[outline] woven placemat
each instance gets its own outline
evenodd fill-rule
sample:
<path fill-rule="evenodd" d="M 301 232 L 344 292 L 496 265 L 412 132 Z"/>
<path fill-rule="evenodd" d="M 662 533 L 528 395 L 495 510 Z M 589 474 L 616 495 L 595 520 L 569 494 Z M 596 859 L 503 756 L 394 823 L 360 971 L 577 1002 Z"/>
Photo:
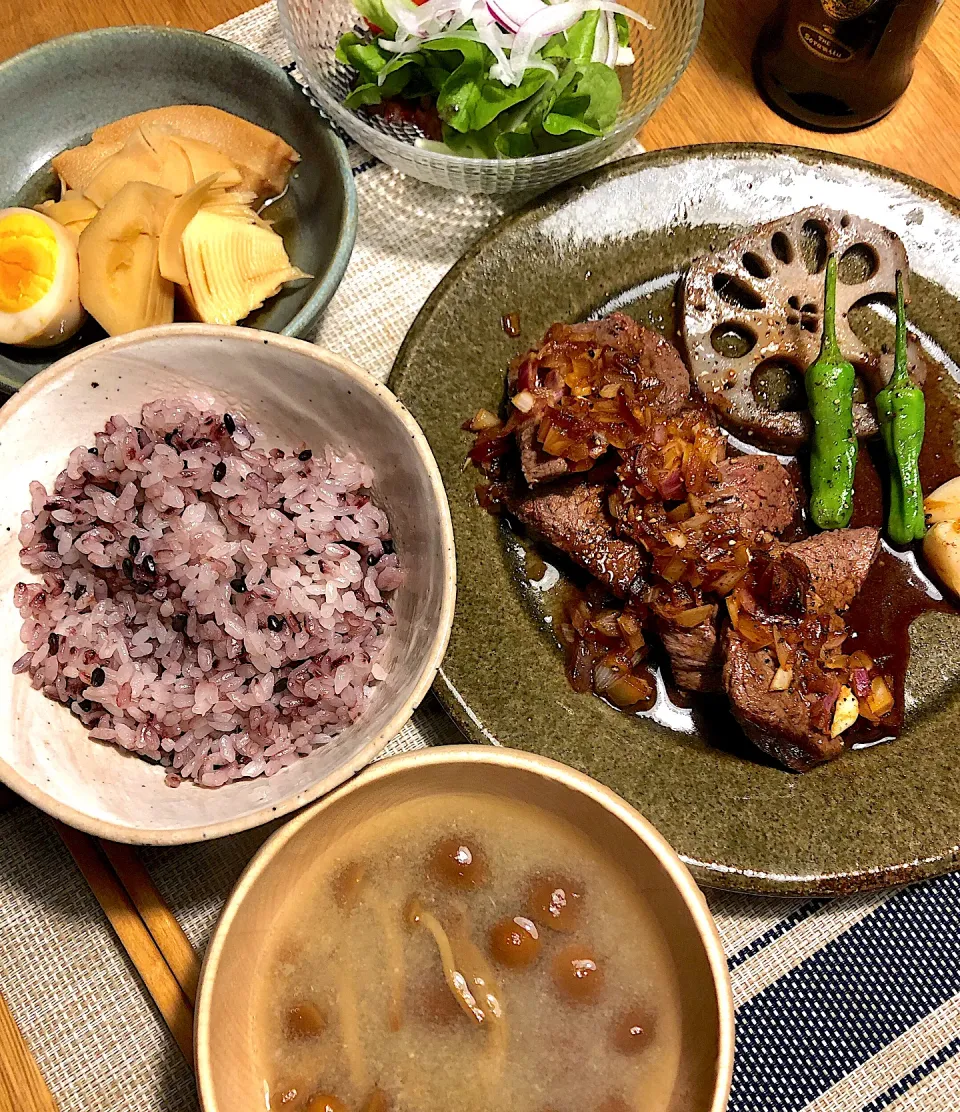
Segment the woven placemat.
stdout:
<path fill-rule="evenodd" d="M 960 1106 L 960 875 L 905 888 L 832 901 L 761 899 L 708 892 L 729 960 L 737 1009 L 738 1045 L 731 1112 L 955 1112 Z M 0 815 L 0 986 L 63 1112 L 197 1112 L 192 1075 L 74 864 L 44 816 L 22 803 Z M 427 295 L 464 250 L 518 200 L 456 196 L 393 173 L 351 143 L 350 157 L 358 189 L 360 228 L 352 262 L 315 338 L 385 379 L 404 335 Z M 236 879 L 271 828 L 197 846 L 143 851 L 144 862 L 195 947 L 202 954 L 223 903 Z M 213 31 L 292 68 L 272 2 Z M 428 699 L 386 752 L 391 754 L 460 737 L 435 701 Z"/>

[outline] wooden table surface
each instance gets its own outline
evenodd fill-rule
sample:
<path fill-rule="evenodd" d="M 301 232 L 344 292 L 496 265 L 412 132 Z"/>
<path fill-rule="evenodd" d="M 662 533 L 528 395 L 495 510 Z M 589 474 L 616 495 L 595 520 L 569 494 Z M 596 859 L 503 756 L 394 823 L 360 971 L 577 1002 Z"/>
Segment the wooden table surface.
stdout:
<path fill-rule="evenodd" d="M 750 78 L 749 59 L 756 33 L 776 0 L 707 0 L 704 30 L 696 55 L 676 90 L 639 136 L 649 149 L 697 143 L 729 141 L 782 142 L 833 150 L 894 167 L 960 196 L 960 0 L 946 2 L 920 52 L 915 77 L 903 100 L 885 120 L 858 133 L 831 136 L 801 129 L 782 120 L 758 98 Z M 164 23 L 205 30 L 253 6 L 249 0 L 46 0 L 34 4 L 9 1 L 0 26 L 0 60 L 55 35 L 99 26 L 138 23 Z"/>

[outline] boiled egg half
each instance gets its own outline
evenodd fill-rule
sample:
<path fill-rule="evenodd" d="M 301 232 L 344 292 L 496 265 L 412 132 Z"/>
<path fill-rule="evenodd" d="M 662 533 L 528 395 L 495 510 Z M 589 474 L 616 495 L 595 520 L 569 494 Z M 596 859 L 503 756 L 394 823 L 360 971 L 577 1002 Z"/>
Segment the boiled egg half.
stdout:
<path fill-rule="evenodd" d="M 33 210 L 22 208 L 0 209 L 0 343 L 38 347 L 54 345 L 67 339 L 77 331 L 85 315 L 80 303 L 78 257 L 75 237 L 57 222 Z"/>

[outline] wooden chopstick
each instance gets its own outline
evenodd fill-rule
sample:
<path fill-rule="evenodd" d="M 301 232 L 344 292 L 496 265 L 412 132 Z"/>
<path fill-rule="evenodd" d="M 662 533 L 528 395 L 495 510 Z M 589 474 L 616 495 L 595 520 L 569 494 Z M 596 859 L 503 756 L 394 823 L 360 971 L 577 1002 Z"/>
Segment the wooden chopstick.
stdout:
<path fill-rule="evenodd" d="M 5 999 L 0 994 L 0 1112 L 57 1112 L 57 1105 L 12 1016 Z"/>
<path fill-rule="evenodd" d="M 171 968 L 127 893 L 91 837 L 57 822 L 58 833 L 90 886 L 189 1064 L 193 1066 L 193 1009 Z"/>
<path fill-rule="evenodd" d="M 195 1005 L 200 968 L 200 961 L 176 918 L 163 899 L 136 853 L 130 846 L 99 840 L 100 846 L 153 938 L 191 1006 Z"/>

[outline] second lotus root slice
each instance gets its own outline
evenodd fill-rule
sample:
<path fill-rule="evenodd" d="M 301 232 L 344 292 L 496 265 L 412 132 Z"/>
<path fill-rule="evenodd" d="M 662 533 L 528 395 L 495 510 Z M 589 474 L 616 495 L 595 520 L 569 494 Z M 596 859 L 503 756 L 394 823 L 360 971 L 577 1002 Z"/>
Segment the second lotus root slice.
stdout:
<path fill-rule="evenodd" d="M 693 379 L 708 403 L 718 411 L 723 424 L 757 445 L 792 452 L 809 438 L 810 419 L 801 390 L 782 408 L 775 408 L 759 389 L 767 369 L 778 364 L 792 368 L 794 383 L 817 357 L 821 345 L 826 257 L 833 252 L 842 266 L 837 298 L 837 335 L 841 350 L 863 379 L 869 399 L 855 402 L 854 418 L 857 437 L 869 438 L 879 431 L 871 398 L 888 382 L 893 370 L 893 353 L 870 350 L 849 326 L 848 313 L 853 306 L 872 298 L 894 298 L 896 272 L 900 270 L 908 287 L 908 260 L 902 241 L 891 231 L 871 221 L 822 207 L 813 207 L 758 227 L 734 240 L 721 251 L 693 260 L 681 291 L 683 336 Z M 908 342 L 908 357 L 914 379 L 922 387 L 928 362 L 912 334 Z"/>

